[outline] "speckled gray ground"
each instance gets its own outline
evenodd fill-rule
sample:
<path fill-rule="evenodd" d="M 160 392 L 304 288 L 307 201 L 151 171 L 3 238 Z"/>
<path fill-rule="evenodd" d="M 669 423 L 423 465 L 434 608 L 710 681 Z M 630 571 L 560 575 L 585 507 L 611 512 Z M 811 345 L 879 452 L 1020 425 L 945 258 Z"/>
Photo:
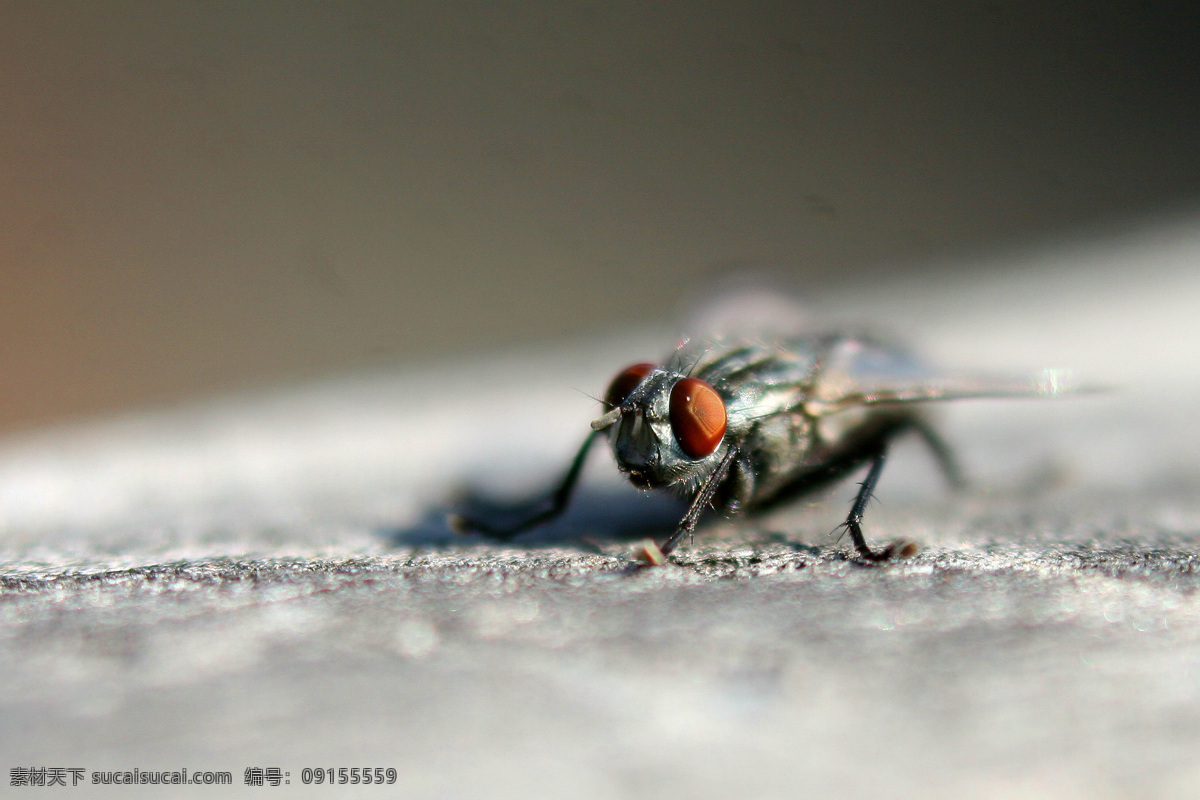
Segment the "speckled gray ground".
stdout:
<path fill-rule="evenodd" d="M 1031 255 L 1030 280 L 1019 286 L 957 285 L 891 288 L 827 299 L 828 310 L 890 319 L 944 360 L 992 368 L 1070 365 L 1120 391 L 1056 402 L 974 403 L 945 409 L 944 426 L 976 480 L 964 495 L 948 494 L 919 446 L 899 447 L 868 516 L 870 538 L 913 537 L 925 548 L 914 560 L 878 568 L 857 565 L 829 535 L 854 491 L 849 484 L 770 519 L 709 524 L 671 567 L 632 574 L 625 568 L 638 536 L 670 526 L 674 505 L 621 487 L 599 454 L 576 513 L 548 531 L 505 545 L 450 534 L 440 516 L 464 484 L 515 497 L 540 485 L 565 461 L 594 410 L 587 398 L 622 363 L 649 355 L 650 332 L 390 376 L 369 376 L 9 439 L 0 455 L 0 744 L 6 770 L 21 766 L 232 771 L 235 788 L 179 787 L 172 797 L 284 792 L 240 786 L 246 767 L 282 767 L 297 797 L 303 767 L 396 767 L 403 797 L 1130 797 L 1195 797 L 1200 775 L 1200 431 L 1194 405 L 1198 238 L 1185 229 L 1092 250 Z M 383 796 L 379 787 L 309 788 L 307 796 Z M 87 787 L 80 794 L 126 796 L 119 788 Z"/>

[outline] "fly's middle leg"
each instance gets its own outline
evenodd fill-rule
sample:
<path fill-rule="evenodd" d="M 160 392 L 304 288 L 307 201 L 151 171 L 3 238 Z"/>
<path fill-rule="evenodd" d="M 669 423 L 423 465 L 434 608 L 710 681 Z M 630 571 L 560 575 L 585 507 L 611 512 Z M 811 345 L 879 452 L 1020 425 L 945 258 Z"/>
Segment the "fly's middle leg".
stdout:
<path fill-rule="evenodd" d="M 906 540 L 897 541 L 878 551 L 868 546 L 862 530 L 862 521 L 866 506 L 880 478 L 891 442 L 904 433 L 915 430 L 930 443 L 949 477 L 957 475 L 958 471 L 949 450 L 931 429 L 926 430 L 922 421 L 910 416 L 881 420 L 880 424 L 824 458 L 819 465 L 798 475 L 766 501 L 757 503 L 754 511 L 767 511 L 788 501 L 846 478 L 865 464 L 870 466 L 847 517 L 839 528 L 849 533 L 856 551 L 865 561 L 878 562 L 897 557 L 907 557 L 916 554 L 916 544 Z"/>
<path fill-rule="evenodd" d="M 872 550 L 868 545 L 863 534 L 861 526 L 866 506 L 880 478 L 888 454 L 885 444 L 871 458 L 871 465 L 866 476 L 862 482 L 850 512 L 842 526 L 850 535 L 853 545 L 860 556 L 869 561 L 878 562 L 889 560 L 895 557 L 907 558 L 917 553 L 917 546 L 914 542 L 902 539 L 894 542 L 881 550 Z"/>

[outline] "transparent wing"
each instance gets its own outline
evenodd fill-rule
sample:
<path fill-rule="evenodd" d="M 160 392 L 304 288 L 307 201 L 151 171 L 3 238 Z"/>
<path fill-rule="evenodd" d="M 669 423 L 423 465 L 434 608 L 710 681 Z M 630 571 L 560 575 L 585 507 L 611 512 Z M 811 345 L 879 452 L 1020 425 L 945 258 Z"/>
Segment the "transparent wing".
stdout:
<path fill-rule="evenodd" d="M 1063 395 L 1095 392 L 1098 388 L 1081 385 L 1069 370 L 1047 369 L 1022 377 L 971 374 L 959 375 L 935 371 L 904 351 L 886 347 L 860 338 L 847 337 L 835 343 L 827 352 L 820 376 L 806 405 L 810 413 L 824 415 L 855 407 L 932 402 L 978 398 L 1050 398 Z"/>
<path fill-rule="evenodd" d="M 782 289 L 781 276 L 764 273 L 738 273 L 711 277 L 703 293 L 692 297 L 683 319 L 685 335 L 720 340 L 772 338 L 796 336 L 813 329 L 818 322 L 795 295 Z"/>

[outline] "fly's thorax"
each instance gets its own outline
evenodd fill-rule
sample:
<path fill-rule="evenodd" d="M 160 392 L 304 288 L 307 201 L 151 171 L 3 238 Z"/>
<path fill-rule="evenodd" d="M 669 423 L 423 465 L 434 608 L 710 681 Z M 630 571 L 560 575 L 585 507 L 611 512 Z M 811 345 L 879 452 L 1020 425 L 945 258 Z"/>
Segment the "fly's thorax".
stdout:
<path fill-rule="evenodd" d="M 816 440 L 814 433 L 815 421 L 798 412 L 781 412 L 757 421 L 746 437 L 743 446 L 743 451 L 753 474 L 745 502 L 752 502 L 760 497 L 772 495 L 809 462 Z"/>

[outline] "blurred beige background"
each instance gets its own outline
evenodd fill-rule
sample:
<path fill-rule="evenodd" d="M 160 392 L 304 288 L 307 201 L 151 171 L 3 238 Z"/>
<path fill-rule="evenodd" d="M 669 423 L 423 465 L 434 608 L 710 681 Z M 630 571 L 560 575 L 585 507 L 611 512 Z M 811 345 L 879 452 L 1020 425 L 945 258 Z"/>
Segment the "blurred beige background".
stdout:
<path fill-rule="evenodd" d="M 577 336 L 654 318 L 714 271 L 744 264 L 792 270 L 800 286 L 845 290 L 882 274 L 900 282 L 971 262 L 983 251 L 1121 230 L 1163 213 L 1195 207 L 1200 181 L 1200 85 L 1191 20 L 1158 9 L 1129 11 L 1111 3 L 1062 12 L 1042 4 L 876 3 L 692 3 L 659 9 L 631 3 L 301 3 L 0 2 L 0 430 L 335 372 L 426 362 L 551 337 Z"/>

